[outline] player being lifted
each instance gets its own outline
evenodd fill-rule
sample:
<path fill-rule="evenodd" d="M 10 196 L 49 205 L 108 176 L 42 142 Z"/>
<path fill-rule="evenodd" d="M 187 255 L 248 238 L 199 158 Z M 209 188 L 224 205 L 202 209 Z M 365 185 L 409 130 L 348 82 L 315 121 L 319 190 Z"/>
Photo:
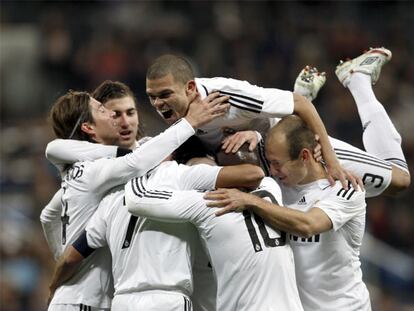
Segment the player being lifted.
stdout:
<path fill-rule="evenodd" d="M 226 115 L 200 128 L 196 135 L 215 151 L 223 140 L 223 128 L 231 128 L 235 130 L 250 130 L 267 128 L 279 120 L 271 117 L 287 115 L 287 111 L 299 115 L 306 123 L 310 125 L 309 117 L 313 108 L 308 108 L 310 104 L 301 97 L 293 93 L 293 102 L 291 92 L 254 86 L 245 81 L 222 78 L 194 78 L 191 67 L 184 59 L 173 55 L 164 55 L 154 61 L 147 71 L 147 93 L 152 104 L 167 122 L 172 122 L 185 112 L 188 104 L 188 95 L 197 92 L 203 97 L 213 90 L 217 90 L 230 96 L 230 110 Z M 386 193 L 393 195 L 408 187 L 410 178 L 407 170 L 393 166 L 388 162 L 379 157 L 378 146 L 375 150 L 372 145 L 380 146 L 377 135 L 371 142 L 365 142 L 368 153 L 336 139 L 330 139 L 342 166 L 364 180 L 367 197 L 377 196 L 387 189 Z M 378 79 L 382 65 L 389 60 L 391 54 L 388 50 L 375 49 L 337 67 L 337 73 L 350 80 L 355 77 L 355 73 L 361 72 L 366 76 L 365 80 L 371 80 L 370 76 L 374 74 L 373 83 Z M 388 158 L 398 158 L 400 163 L 405 163 L 396 131 L 381 105 L 375 100 L 371 100 L 369 105 L 377 105 L 376 111 L 385 121 L 390 131 L 385 137 L 391 146 Z M 302 72 L 297 80 L 295 90 L 300 91 L 307 95 L 315 96 L 324 83 L 325 77 L 315 72 L 308 73 Z M 250 143 L 250 150 L 254 149 L 258 141 L 257 135 L 247 131 L 238 133 L 224 139 L 223 148 L 233 152 L 246 142 Z M 365 97 L 375 98 L 369 83 Z M 260 154 L 264 163 L 264 151 L 259 143 Z M 378 116 L 370 122 L 380 124 Z M 361 89 L 363 84 L 354 86 L 350 86 L 354 89 Z M 300 77 L 304 75 L 315 78 L 307 80 Z M 309 126 L 315 133 L 319 134 L 315 126 Z M 347 178 L 355 183 L 352 176 L 347 174 Z M 300 83 L 305 86 L 299 88 Z M 364 61 L 369 58 L 373 61 Z M 267 165 L 262 165 L 265 170 Z"/>
<path fill-rule="evenodd" d="M 368 198 L 382 193 L 390 195 L 394 195 L 407 188 L 410 184 L 410 175 L 404 154 L 401 145 L 401 138 L 383 106 L 376 97 L 372 87 L 378 80 L 381 72 L 382 66 L 391 60 L 392 52 L 384 48 L 372 48 L 360 56 L 345 62 L 340 62 L 335 72 L 339 80 L 351 93 L 355 101 L 362 124 L 363 132 L 362 139 L 366 153 L 349 145 L 342 144 L 337 140 L 331 140 L 339 161 L 350 161 L 349 166 L 345 164 L 346 168 L 359 174 L 365 184 Z M 324 84 L 326 80 L 324 73 L 319 73 L 316 68 L 305 67 L 296 80 L 294 90 L 301 93 L 310 100 L 315 99 L 319 90 Z"/>
<path fill-rule="evenodd" d="M 146 85 L 146 91 L 151 103 L 167 123 L 171 124 L 184 115 L 188 109 L 189 98 L 195 94 L 200 94 L 202 99 L 215 90 L 224 95 L 229 95 L 230 110 L 223 116 L 199 128 L 196 134 L 212 152 L 217 152 L 224 138 L 223 130 L 228 127 L 235 131 L 248 130 L 257 130 L 264 134 L 281 117 L 292 114 L 298 114 L 320 138 L 323 156 L 327 165 L 327 170 L 329 175 L 339 179 L 346 187 L 345 176 L 350 179 L 354 178 L 348 175 L 342 169 L 333 151 L 324 126 L 314 106 L 302 96 L 295 93 L 274 88 L 264 88 L 252 85 L 245 81 L 223 78 L 195 78 L 191 66 L 184 58 L 173 55 L 163 55 L 155 60 L 147 70 Z M 249 140 L 251 151 L 255 148 L 258 141 L 257 136 Z M 235 150 L 239 148 L 246 140 L 236 142 Z"/>

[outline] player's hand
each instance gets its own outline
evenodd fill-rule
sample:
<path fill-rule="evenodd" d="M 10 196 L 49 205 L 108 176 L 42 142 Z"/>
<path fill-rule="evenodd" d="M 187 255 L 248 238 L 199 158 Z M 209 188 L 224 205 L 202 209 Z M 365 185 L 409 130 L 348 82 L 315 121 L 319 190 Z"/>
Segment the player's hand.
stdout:
<path fill-rule="evenodd" d="M 345 190 L 348 190 L 347 173 L 341 166 L 337 160 L 333 165 L 326 165 L 326 168 L 328 176 L 327 178 L 331 186 L 335 185 L 335 180 L 339 180 L 341 182 L 342 186 Z"/>
<path fill-rule="evenodd" d="M 256 147 L 258 143 L 258 139 L 257 135 L 255 131 L 239 131 L 225 138 L 222 143 L 222 149 L 226 153 L 236 153 L 240 148 L 243 144 L 247 142 L 249 145 L 248 149 L 250 150 L 248 151 L 253 151 Z"/>
<path fill-rule="evenodd" d="M 346 170 L 344 170 L 346 177 L 347 180 L 351 183 L 353 188 L 357 190 L 363 191 L 365 190 L 363 181 L 362 180 L 359 176 L 350 171 Z"/>
<path fill-rule="evenodd" d="M 214 191 L 209 192 L 204 195 L 204 199 L 209 201 L 205 204 L 209 207 L 216 207 L 221 208 L 214 214 L 217 216 L 221 216 L 228 213 L 233 212 L 241 212 L 247 208 L 247 201 L 245 197 L 249 195 L 236 189 L 228 189 L 220 188 Z"/>
<path fill-rule="evenodd" d="M 321 162 L 323 160 L 322 153 L 322 147 L 320 143 L 319 142 L 319 135 L 316 134 L 315 136 L 315 140 L 317 143 L 317 144 L 313 151 L 313 155 L 314 159 L 318 162 Z"/>
<path fill-rule="evenodd" d="M 193 128 L 198 128 L 208 123 L 213 120 L 226 114 L 231 104 L 228 103 L 230 96 L 222 95 L 218 92 L 211 92 L 205 99 L 201 100 L 199 93 L 195 94 L 193 98 L 190 98 L 190 102 L 189 107 L 187 113 L 185 117 L 190 124 L 191 124 Z"/>

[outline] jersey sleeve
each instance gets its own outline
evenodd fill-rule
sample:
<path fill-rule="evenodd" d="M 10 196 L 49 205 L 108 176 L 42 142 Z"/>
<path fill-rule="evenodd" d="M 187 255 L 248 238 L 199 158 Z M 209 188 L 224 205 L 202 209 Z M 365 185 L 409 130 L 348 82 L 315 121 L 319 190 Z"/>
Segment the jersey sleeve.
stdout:
<path fill-rule="evenodd" d="M 123 184 L 132 178 L 137 176 L 141 176 L 157 165 L 182 144 L 186 140 L 194 134 L 194 128 L 184 119 L 182 119 L 162 133 L 156 136 L 132 152 L 122 157 L 107 159 L 100 159 L 91 164 L 88 172 L 90 180 L 94 181 L 90 185 L 90 190 L 99 193 L 104 193 L 108 190 L 118 185 Z"/>
<path fill-rule="evenodd" d="M 199 164 L 191 166 L 180 165 L 178 170 L 179 174 L 179 184 L 181 190 L 211 190 L 215 189 L 216 181 L 221 167 L 217 166 L 213 166 L 205 164 Z"/>
<path fill-rule="evenodd" d="M 160 221 L 171 222 L 190 222 L 194 223 L 202 213 L 202 212 L 205 207 L 205 203 L 203 199 L 203 194 L 196 191 L 167 191 L 146 189 L 144 192 L 139 184 L 139 178 L 134 178 L 125 185 L 125 202 L 129 212 L 133 215 L 146 217 Z"/>
<path fill-rule="evenodd" d="M 283 205 L 283 201 L 281 188 L 280 187 L 274 179 L 270 177 L 266 177 L 262 179 L 261 183 L 257 189 L 251 192 L 253 194 L 269 201 L 275 204 L 282 205 Z"/>
<path fill-rule="evenodd" d="M 47 159 L 61 171 L 66 164 L 70 164 L 81 161 L 93 160 L 105 157 L 115 157 L 117 154 L 118 147 L 83 141 L 68 139 L 56 139 L 48 143 L 45 153 Z"/>
<path fill-rule="evenodd" d="M 107 223 L 105 219 L 105 212 L 106 210 L 104 205 L 100 204 L 100 205 L 87 224 L 85 229 L 86 233 L 87 243 L 89 247 L 95 249 L 103 247 L 107 245 L 106 233 L 107 231 Z"/>
<path fill-rule="evenodd" d="M 61 224 L 60 219 L 62 207 L 61 203 L 61 199 L 63 191 L 64 190 L 60 189 L 55 194 L 51 200 L 44 208 L 41 213 L 40 218 L 41 223 L 43 230 L 44 235 L 48 245 L 55 259 L 58 259 L 62 251 L 61 247 L 62 243 L 61 238 Z"/>
<path fill-rule="evenodd" d="M 333 225 L 333 229 L 336 231 L 339 229 L 352 218 L 365 212 L 366 206 L 365 195 L 365 191 L 358 191 L 351 186 L 346 190 L 337 182 L 335 186 L 329 190 L 329 194 L 325 197 L 319 201 L 315 203 L 315 207 L 322 209 L 327 215 L 331 220 Z"/>
<path fill-rule="evenodd" d="M 251 113 L 253 117 L 270 118 L 279 118 L 293 113 L 294 107 L 293 93 L 291 91 L 287 91 L 274 88 L 265 88 L 253 85 L 246 81 L 242 81 L 234 79 L 224 78 L 219 77 L 208 79 L 204 78 L 200 79 L 196 79 L 199 88 L 207 94 L 217 89 L 221 93 L 230 96 L 230 106 L 243 110 L 247 113 Z"/>

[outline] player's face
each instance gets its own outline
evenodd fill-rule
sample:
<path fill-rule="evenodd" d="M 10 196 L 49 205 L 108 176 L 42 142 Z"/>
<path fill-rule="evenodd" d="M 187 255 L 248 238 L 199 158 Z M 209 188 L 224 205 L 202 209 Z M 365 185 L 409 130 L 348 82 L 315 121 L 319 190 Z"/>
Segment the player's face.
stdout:
<path fill-rule="evenodd" d="M 290 159 L 286 146 L 282 144 L 277 144 L 279 145 L 266 146 L 266 155 L 267 159 L 270 163 L 271 175 L 279 180 L 283 184 L 287 186 L 294 186 L 299 184 L 305 179 L 307 172 L 306 168 L 300 156 L 298 159 Z"/>
<path fill-rule="evenodd" d="M 160 79 L 146 79 L 146 92 L 152 105 L 166 122 L 170 124 L 185 116 L 189 106 L 188 89 L 189 81 L 185 84 L 180 82 L 176 82 L 172 74 L 168 74 Z"/>
<path fill-rule="evenodd" d="M 135 145 L 139 122 L 138 119 L 138 115 L 133 98 L 128 96 L 122 98 L 109 100 L 104 104 L 104 108 L 112 112 L 111 118 L 102 118 L 96 111 L 92 110 L 95 123 L 94 128 L 97 141 L 106 144 L 115 145 L 126 148 L 133 148 Z"/>

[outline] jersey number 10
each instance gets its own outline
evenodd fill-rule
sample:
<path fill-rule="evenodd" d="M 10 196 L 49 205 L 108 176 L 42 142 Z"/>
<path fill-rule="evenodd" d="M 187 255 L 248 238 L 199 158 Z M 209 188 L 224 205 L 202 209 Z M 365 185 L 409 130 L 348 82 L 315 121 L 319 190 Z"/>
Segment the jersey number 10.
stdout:
<path fill-rule="evenodd" d="M 255 252 L 260 252 L 264 250 L 257 234 L 256 229 L 253 224 L 252 215 L 254 215 L 254 218 L 264 242 L 266 247 L 274 247 L 281 246 L 285 245 L 286 239 L 286 232 L 281 232 L 281 238 L 272 238 L 270 237 L 265 224 L 261 217 L 247 210 L 243 210 L 243 214 L 246 226 L 252 242 Z M 269 198 L 271 202 L 277 204 L 278 202 L 271 193 L 265 190 L 260 190 L 251 193 L 262 198 Z"/>

